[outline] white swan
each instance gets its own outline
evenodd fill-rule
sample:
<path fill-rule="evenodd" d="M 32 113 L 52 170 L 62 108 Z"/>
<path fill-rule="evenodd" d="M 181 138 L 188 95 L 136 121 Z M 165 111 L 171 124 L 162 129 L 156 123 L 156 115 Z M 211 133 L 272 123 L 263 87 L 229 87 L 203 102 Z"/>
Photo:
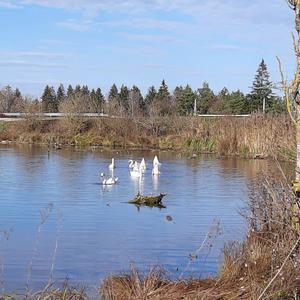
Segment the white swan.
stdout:
<path fill-rule="evenodd" d="M 132 169 L 134 168 L 134 161 L 133 160 L 129 160 L 129 169 L 133 170 Z"/>
<path fill-rule="evenodd" d="M 115 169 L 115 162 L 113 157 L 112 160 L 112 161 L 110 165 L 109 166 L 109 170 L 111 170 Z"/>
<path fill-rule="evenodd" d="M 152 175 L 160 175 L 159 166 L 157 163 L 156 166 L 155 164 L 152 171 Z"/>
<path fill-rule="evenodd" d="M 143 158 L 140 164 L 140 169 L 142 173 L 145 173 L 146 169 L 146 163 L 144 158 Z"/>
<path fill-rule="evenodd" d="M 141 167 L 140 169 L 140 165 L 136 160 L 133 165 L 133 167 L 131 171 L 130 172 L 131 176 L 134 177 L 140 177 L 142 176 Z"/>
<path fill-rule="evenodd" d="M 155 156 L 153 160 L 153 169 L 155 166 L 159 166 L 157 167 L 161 166 L 161 163 L 159 161 L 157 156 Z"/>
<path fill-rule="evenodd" d="M 113 185 L 117 183 L 118 181 L 118 177 L 114 177 L 106 178 L 106 177 L 104 173 L 103 174 L 102 172 L 100 176 L 102 180 L 102 184 L 105 185 Z"/>

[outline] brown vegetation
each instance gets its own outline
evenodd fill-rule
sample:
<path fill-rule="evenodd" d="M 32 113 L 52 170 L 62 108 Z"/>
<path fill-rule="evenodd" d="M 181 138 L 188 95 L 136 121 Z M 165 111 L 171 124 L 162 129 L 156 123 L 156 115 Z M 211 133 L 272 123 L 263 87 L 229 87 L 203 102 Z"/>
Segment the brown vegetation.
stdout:
<path fill-rule="evenodd" d="M 245 157 L 264 157 L 277 155 L 288 150 L 294 146 L 294 129 L 287 115 L 273 116 L 254 115 L 246 118 L 205 118 L 183 117 L 176 116 L 172 117 L 122 118 L 112 118 L 90 119 L 78 117 L 71 113 L 66 118 L 58 120 L 44 121 L 29 114 L 26 120 L 8 124 L 0 125 L 0 140 L 12 140 L 18 142 L 71 145 L 82 147 L 91 146 L 96 146 L 130 148 L 148 148 L 182 150 L 188 150 L 195 153 L 215 153 L 221 155 L 239 155 Z"/>

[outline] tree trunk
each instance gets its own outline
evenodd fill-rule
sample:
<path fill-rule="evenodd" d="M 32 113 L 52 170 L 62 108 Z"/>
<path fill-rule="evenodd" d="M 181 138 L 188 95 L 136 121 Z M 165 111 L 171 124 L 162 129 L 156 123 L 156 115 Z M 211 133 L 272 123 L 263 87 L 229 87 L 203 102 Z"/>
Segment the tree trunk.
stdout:
<path fill-rule="evenodd" d="M 297 147 L 296 164 L 296 182 L 300 182 L 300 122 L 297 122 L 296 125 L 296 139 Z"/>

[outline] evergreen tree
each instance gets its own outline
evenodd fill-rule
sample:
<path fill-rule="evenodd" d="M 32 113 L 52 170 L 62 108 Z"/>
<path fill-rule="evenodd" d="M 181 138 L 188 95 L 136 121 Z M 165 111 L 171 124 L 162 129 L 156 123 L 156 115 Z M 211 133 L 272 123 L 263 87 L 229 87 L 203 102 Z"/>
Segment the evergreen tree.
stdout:
<path fill-rule="evenodd" d="M 103 106 L 105 101 L 105 99 L 100 88 L 97 88 L 96 93 L 96 98 L 98 103 L 102 105 L 100 106 Z"/>
<path fill-rule="evenodd" d="M 129 90 L 126 85 L 122 85 L 120 91 L 118 99 L 119 101 L 120 106 L 127 112 L 129 111 Z"/>
<path fill-rule="evenodd" d="M 14 94 L 16 96 L 14 97 L 21 99 L 22 97 L 22 95 L 19 89 L 17 87 Z"/>
<path fill-rule="evenodd" d="M 273 98 L 275 98 L 273 102 L 272 100 L 271 106 L 269 108 L 269 112 L 273 114 L 278 114 L 286 111 L 286 106 L 284 101 L 285 100 L 280 97 L 276 96 Z"/>
<path fill-rule="evenodd" d="M 73 85 L 69 85 L 67 91 L 67 96 L 69 99 L 74 96 L 74 90 L 72 86 Z"/>
<path fill-rule="evenodd" d="M 198 89 L 197 100 L 197 112 L 201 114 L 206 114 L 210 111 L 209 110 L 212 105 L 215 98 L 213 91 L 210 88 L 208 83 L 206 82 L 204 82 L 202 88 Z"/>
<path fill-rule="evenodd" d="M 81 93 L 81 86 L 80 85 L 76 85 L 74 91 L 74 95 L 80 95 Z"/>
<path fill-rule="evenodd" d="M 174 93 L 174 97 L 176 101 L 177 106 L 177 110 L 180 115 L 190 115 L 193 113 L 194 105 L 196 99 L 196 95 L 189 85 L 188 84 L 185 88 L 181 87 L 176 87 Z"/>
<path fill-rule="evenodd" d="M 238 90 L 231 93 L 230 96 L 228 103 L 229 104 L 228 106 L 231 114 L 240 114 L 247 113 L 246 100 L 246 98 L 244 94 L 239 90 Z"/>
<path fill-rule="evenodd" d="M 219 93 L 216 98 L 217 98 L 216 102 L 218 103 L 214 105 L 214 112 L 223 113 L 231 113 L 231 111 L 229 103 L 230 99 L 230 94 L 227 88 L 225 86 Z"/>
<path fill-rule="evenodd" d="M 162 80 L 162 82 L 160 86 L 157 94 L 157 98 L 166 100 L 170 98 L 170 95 L 167 84 L 166 84 L 165 80 Z"/>
<path fill-rule="evenodd" d="M 81 92 L 83 96 L 85 96 L 89 97 L 90 96 L 90 92 L 88 86 L 87 85 L 83 85 L 81 89 Z"/>
<path fill-rule="evenodd" d="M 93 89 L 90 95 L 92 103 L 93 103 L 93 110 L 94 110 L 99 113 L 102 112 L 105 100 L 101 90 L 100 88 L 97 88 L 96 92 L 94 89 Z"/>
<path fill-rule="evenodd" d="M 45 89 L 42 96 L 42 106 L 43 112 L 57 112 L 58 110 L 58 103 L 56 97 L 55 91 L 53 87 L 49 87 L 48 84 L 45 88 Z"/>
<path fill-rule="evenodd" d="M 138 116 L 145 113 L 145 105 L 143 97 L 140 90 L 137 86 L 134 85 L 130 91 L 129 96 L 129 111 L 132 117 L 137 116 Z"/>
<path fill-rule="evenodd" d="M 149 107 L 157 95 L 157 92 L 154 86 L 151 86 L 148 90 L 148 91 L 145 97 L 145 105 L 147 111 Z"/>
<path fill-rule="evenodd" d="M 58 104 L 65 100 L 66 96 L 65 91 L 63 84 L 60 84 L 57 90 L 57 91 L 56 95 Z"/>
<path fill-rule="evenodd" d="M 165 116 L 170 114 L 172 111 L 172 104 L 170 95 L 167 84 L 166 84 L 165 80 L 163 80 L 160 86 L 156 96 L 154 100 L 154 102 L 156 113 L 157 114 L 161 116 Z"/>
<path fill-rule="evenodd" d="M 267 67 L 263 59 L 262 59 L 261 63 L 260 63 L 256 74 L 253 83 L 252 90 L 249 96 L 249 110 L 250 112 L 257 111 L 262 111 L 263 107 L 263 102 L 265 99 L 266 111 L 266 112 L 270 111 L 270 109 L 272 106 L 272 102 L 274 102 L 275 98 L 272 92 L 272 88 L 271 87 L 272 83 L 269 79 L 269 76 L 270 77 L 268 72 Z"/>
<path fill-rule="evenodd" d="M 115 84 L 113 84 L 109 92 L 108 99 L 108 101 L 114 101 L 118 99 L 118 89 Z"/>

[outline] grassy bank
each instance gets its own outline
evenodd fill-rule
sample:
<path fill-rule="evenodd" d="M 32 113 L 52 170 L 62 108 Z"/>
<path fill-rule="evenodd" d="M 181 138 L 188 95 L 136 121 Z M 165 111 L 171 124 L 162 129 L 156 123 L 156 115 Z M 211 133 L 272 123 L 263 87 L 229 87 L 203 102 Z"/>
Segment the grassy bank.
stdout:
<path fill-rule="evenodd" d="M 98 146 L 127 148 L 147 148 L 181 150 L 199 153 L 215 153 L 219 155 L 238 155 L 246 157 L 260 156 L 264 157 L 277 155 L 293 147 L 294 141 L 294 130 L 289 118 L 284 115 L 278 116 L 270 116 L 254 115 L 248 118 L 197 118 L 179 117 L 130 119 L 126 118 L 118 119 L 105 118 L 93 120 L 70 116 L 61 120 L 43 121 L 29 116 L 26 120 L 7 124 L 0 124 L 0 140 L 11 140 L 17 142 L 52 144 L 70 145 L 80 147 Z"/>

